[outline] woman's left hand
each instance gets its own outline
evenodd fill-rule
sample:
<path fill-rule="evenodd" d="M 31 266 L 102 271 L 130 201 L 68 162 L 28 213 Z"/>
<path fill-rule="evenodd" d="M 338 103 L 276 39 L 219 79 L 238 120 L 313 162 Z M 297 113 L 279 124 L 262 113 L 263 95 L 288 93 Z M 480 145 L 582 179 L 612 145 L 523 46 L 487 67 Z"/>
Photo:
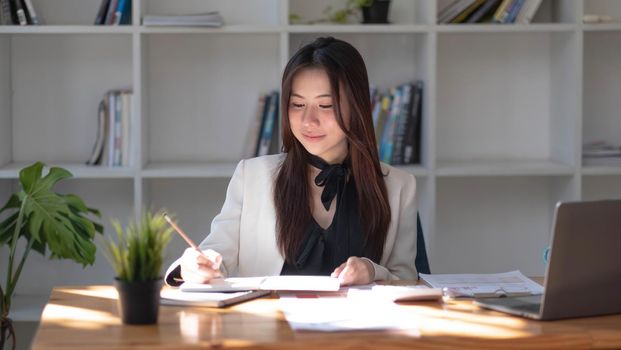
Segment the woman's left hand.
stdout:
<path fill-rule="evenodd" d="M 368 284 L 372 282 L 374 277 L 374 269 L 371 263 L 367 260 L 356 257 L 349 257 L 347 261 L 339 266 L 332 272 L 331 277 L 335 277 L 339 279 L 341 285 L 353 285 Z"/>

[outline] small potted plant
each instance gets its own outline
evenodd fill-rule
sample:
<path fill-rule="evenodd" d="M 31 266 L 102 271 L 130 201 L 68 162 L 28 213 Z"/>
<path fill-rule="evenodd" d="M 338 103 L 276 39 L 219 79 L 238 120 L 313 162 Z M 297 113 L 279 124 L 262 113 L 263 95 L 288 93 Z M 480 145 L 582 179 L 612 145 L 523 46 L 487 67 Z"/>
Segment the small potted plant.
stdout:
<path fill-rule="evenodd" d="M 150 324 L 157 323 L 160 299 L 160 293 L 163 283 L 161 272 L 163 260 L 163 253 L 171 238 L 173 229 L 169 227 L 163 216 L 164 212 L 153 213 L 147 210 L 142 216 L 140 222 L 132 221 L 124 230 L 118 220 L 113 219 L 112 223 L 117 235 L 116 242 L 111 238 L 103 241 L 105 255 L 115 270 L 116 276 L 114 283 L 119 295 L 119 311 L 124 324 Z"/>
<path fill-rule="evenodd" d="M 325 7 L 322 11 L 323 17 L 314 20 L 304 21 L 300 15 L 296 14 L 290 14 L 289 18 L 290 24 L 306 24 L 333 23 L 344 24 L 348 23 L 351 17 L 357 17 L 359 21 L 362 12 L 362 24 L 375 24 L 388 23 L 388 15 L 390 0 L 347 0 L 343 8 L 335 9 L 331 6 Z"/>
<path fill-rule="evenodd" d="M 4 218 L 0 223 L 0 245 L 8 245 L 8 256 L 2 256 L 2 268 L 6 270 L 6 283 L 0 286 L 0 314 L 1 318 L 0 349 L 5 349 L 11 340 L 13 350 L 16 345 L 15 335 L 9 314 L 13 295 L 25 262 L 30 252 L 34 251 L 46 256 L 49 248 L 49 257 L 57 259 L 70 259 L 85 266 L 94 264 L 96 247 L 94 240 L 96 233 L 103 233 L 103 227 L 88 217 L 92 215 L 100 217 L 99 211 L 86 206 L 82 199 L 75 195 L 54 193 L 53 188 L 59 181 L 72 177 L 71 172 L 59 167 L 52 167 L 46 175 L 42 177 L 45 164 L 37 162 L 22 169 L 19 174 L 20 190 L 10 195 L 6 203 L 0 210 L 0 217 Z M 23 248 L 18 249 L 19 240 L 24 240 Z"/>
<path fill-rule="evenodd" d="M 362 23 L 367 24 L 385 24 L 389 23 L 388 18 L 389 9 L 390 5 L 390 0 L 366 0 L 364 4 L 361 4 L 363 19 Z"/>

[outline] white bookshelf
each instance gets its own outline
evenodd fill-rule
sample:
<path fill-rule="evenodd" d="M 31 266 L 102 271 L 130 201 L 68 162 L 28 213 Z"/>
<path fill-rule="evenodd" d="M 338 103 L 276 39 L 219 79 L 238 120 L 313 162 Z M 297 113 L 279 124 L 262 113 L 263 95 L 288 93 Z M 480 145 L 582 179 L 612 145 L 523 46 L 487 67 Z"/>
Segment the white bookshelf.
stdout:
<path fill-rule="evenodd" d="M 417 79 L 424 80 L 422 165 L 402 167 L 417 176 L 419 206 L 433 272 L 497 272 L 518 268 L 528 275 L 543 275 L 544 269 L 541 253 L 548 240 L 554 205 L 557 201 L 621 197 L 621 160 L 582 161 L 582 141 L 602 139 L 621 144 L 621 64 L 621 1 L 545 0 L 532 25 L 436 25 L 436 11 L 448 1 L 392 0 L 389 25 L 289 25 L 289 12 L 311 19 L 321 17 L 321 9 L 328 4 L 338 7 L 345 0 L 133 0 L 133 25 L 121 26 L 92 26 L 100 0 L 32 0 L 47 25 L 30 27 L 0 26 L 0 200 L 17 186 L 18 169 L 37 160 L 68 168 L 76 176 L 60 188 L 83 196 L 88 204 L 101 210 L 107 234 L 113 232 L 108 220 L 113 216 L 125 221 L 143 207 L 164 207 L 177 214 L 182 227 L 198 241 L 208 232 L 211 219 L 221 208 L 228 180 L 242 154 L 245 134 L 252 122 L 259 94 L 278 88 L 285 63 L 296 48 L 318 36 L 332 35 L 355 44 L 365 58 L 371 82 L 382 89 Z M 82 165 L 91 152 L 96 130 L 96 106 L 106 90 L 131 87 L 134 92 L 131 154 L 134 162 L 128 168 L 95 168 Z M 95 266 L 84 269 L 71 262 L 50 261 L 33 253 L 24 271 L 17 293 L 46 295 L 54 284 L 111 283 L 112 271 L 99 254 Z M 219 10 L 227 24 L 221 28 L 157 28 L 140 25 L 143 14 L 196 13 Z M 607 24 L 581 24 L 584 13 L 607 13 L 618 20 Z M 168 262 L 185 248 L 179 240 L 171 245 Z"/>

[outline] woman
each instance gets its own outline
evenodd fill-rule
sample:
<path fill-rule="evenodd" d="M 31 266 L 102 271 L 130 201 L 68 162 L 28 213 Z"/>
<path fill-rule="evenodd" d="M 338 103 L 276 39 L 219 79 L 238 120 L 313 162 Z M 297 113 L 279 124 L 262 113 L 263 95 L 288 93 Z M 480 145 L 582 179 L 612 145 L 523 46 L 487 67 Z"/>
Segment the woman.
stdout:
<path fill-rule="evenodd" d="M 222 210 L 213 220 L 210 233 L 200 245 L 205 254 L 189 248 L 167 271 L 166 282 L 174 286 L 182 280 L 205 283 L 220 276 L 259 276 L 284 274 L 327 275 L 338 277 L 342 285 L 366 284 L 376 280 L 415 279 L 416 231 L 415 180 L 412 175 L 379 162 L 372 121 L 368 79 L 363 59 L 354 47 L 343 41 L 329 37 L 318 39 L 297 51 L 286 66 L 282 81 L 282 116 L 283 154 L 266 156 L 240 161 L 230 182 Z"/>

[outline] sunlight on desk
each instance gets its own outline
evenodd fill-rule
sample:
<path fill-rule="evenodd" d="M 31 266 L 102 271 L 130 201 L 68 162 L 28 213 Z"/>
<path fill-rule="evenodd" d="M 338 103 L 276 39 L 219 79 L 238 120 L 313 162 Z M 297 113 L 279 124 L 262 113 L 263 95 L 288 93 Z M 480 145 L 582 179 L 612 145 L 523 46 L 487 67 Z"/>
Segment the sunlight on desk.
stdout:
<path fill-rule="evenodd" d="M 118 325 L 120 322 L 116 314 L 108 310 L 96 307 L 97 303 L 93 303 L 94 300 L 105 300 L 116 304 L 117 294 L 116 289 L 105 286 L 86 286 L 81 288 L 67 287 L 61 287 L 57 288 L 58 294 L 68 298 L 72 295 L 77 297 L 72 299 L 78 301 L 73 305 L 67 305 L 61 301 L 63 298 L 57 302 L 53 300 L 46 306 L 44 312 L 50 323 L 58 324 L 68 328 L 83 329 L 101 329 L 109 325 Z"/>
<path fill-rule="evenodd" d="M 515 338 L 532 336 L 533 332 L 538 333 L 536 329 L 539 326 L 534 326 L 523 319 L 507 317 L 503 315 L 499 316 L 492 316 L 488 314 L 482 315 L 476 314 L 477 307 L 470 304 L 466 305 L 460 304 L 453 310 L 451 305 L 443 305 L 441 309 L 436 306 L 412 306 L 408 307 L 409 311 L 416 315 L 416 321 L 419 327 L 424 330 L 424 335 L 450 335 L 466 337 L 497 339 Z"/>
<path fill-rule="evenodd" d="M 116 301 L 118 297 L 118 293 L 115 289 L 108 286 L 85 286 L 78 289 L 74 287 L 61 287 L 57 288 L 58 292 L 94 297 L 114 300 Z"/>
<path fill-rule="evenodd" d="M 80 329 L 102 329 L 108 325 L 119 324 L 119 320 L 117 316 L 112 314 L 109 312 L 103 312 L 86 308 L 52 304 L 48 304 L 45 309 L 47 319 L 52 323 L 57 323 L 65 327 Z"/>
<path fill-rule="evenodd" d="M 223 319 L 221 315 L 217 313 L 201 313 L 190 311 L 181 311 L 179 314 L 179 329 L 184 344 L 196 344 L 201 346 L 216 347 L 220 347 L 224 346 L 231 347 L 245 347 L 255 345 L 256 342 L 234 338 L 230 336 L 226 337 L 223 331 Z"/>

